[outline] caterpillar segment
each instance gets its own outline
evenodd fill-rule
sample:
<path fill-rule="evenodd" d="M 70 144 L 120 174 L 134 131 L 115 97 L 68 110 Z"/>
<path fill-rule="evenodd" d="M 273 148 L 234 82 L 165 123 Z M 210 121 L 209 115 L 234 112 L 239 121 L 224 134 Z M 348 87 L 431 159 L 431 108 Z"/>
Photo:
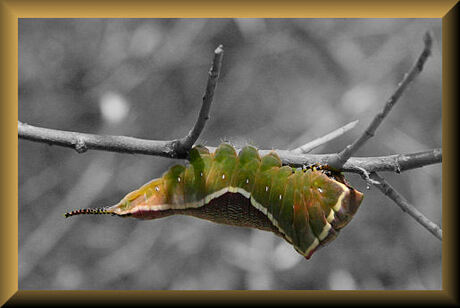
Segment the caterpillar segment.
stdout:
<path fill-rule="evenodd" d="M 195 146 L 190 153 L 190 162 L 187 166 L 175 165 L 165 172 L 162 177 L 151 181 L 127 195 L 114 206 L 101 208 L 76 210 L 65 214 L 66 217 L 84 214 L 106 214 L 143 219 L 155 219 L 177 214 L 188 215 L 218 223 L 244 227 L 250 227 L 272 232 L 283 238 L 294 246 L 297 251 L 309 259 L 316 250 L 336 238 L 340 230 L 348 224 L 357 211 L 363 199 L 363 194 L 350 186 L 341 173 L 329 170 L 327 166 L 315 165 L 300 169 L 284 166 L 275 151 L 261 158 L 257 149 L 251 146 L 246 146 L 238 153 L 231 145 L 223 143 L 212 154 L 203 146 Z"/>

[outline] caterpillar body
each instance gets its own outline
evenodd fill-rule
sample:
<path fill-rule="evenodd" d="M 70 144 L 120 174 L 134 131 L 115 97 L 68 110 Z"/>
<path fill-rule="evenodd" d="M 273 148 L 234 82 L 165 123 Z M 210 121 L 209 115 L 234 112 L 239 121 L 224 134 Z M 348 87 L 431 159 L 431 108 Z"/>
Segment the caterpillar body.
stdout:
<path fill-rule="evenodd" d="M 82 214 L 110 214 L 125 217 L 133 217 L 143 219 L 155 219 L 176 214 L 189 215 L 219 223 L 237 226 L 250 227 L 273 232 L 291 243 L 297 251 L 308 259 L 318 249 L 334 239 L 342 228 L 349 223 L 361 204 L 364 195 L 347 184 L 342 174 L 320 166 L 301 169 L 284 166 L 275 151 L 261 158 L 257 149 L 251 146 L 244 147 L 238 154 L 231 145 L 223 143 L 212 154 L 204 146 L 196 146 L 190 152 L 190 162 L 188 166 L 176 165 L 172 167 L 159 178 L 153 180 L 127 195 L 117 204 L 109 207 L 77 210 L 65 214 L 66 217 Z"/>

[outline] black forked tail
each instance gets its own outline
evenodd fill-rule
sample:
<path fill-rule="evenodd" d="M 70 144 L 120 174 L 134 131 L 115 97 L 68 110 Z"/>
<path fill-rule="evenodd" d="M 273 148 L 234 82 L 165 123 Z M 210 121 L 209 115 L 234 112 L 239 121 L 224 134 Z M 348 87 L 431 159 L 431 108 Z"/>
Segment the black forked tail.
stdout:
<path fill-rule="evenodd" d="M 67 218 L 71 216 L 87 214 L 91 215 L 106 214 L 110 214 L 115 215 L 112 210 L 110 210 L 107 208 L 89 208 L 85 209 L 79 209 L 68 212 L 63 215 Z"/>

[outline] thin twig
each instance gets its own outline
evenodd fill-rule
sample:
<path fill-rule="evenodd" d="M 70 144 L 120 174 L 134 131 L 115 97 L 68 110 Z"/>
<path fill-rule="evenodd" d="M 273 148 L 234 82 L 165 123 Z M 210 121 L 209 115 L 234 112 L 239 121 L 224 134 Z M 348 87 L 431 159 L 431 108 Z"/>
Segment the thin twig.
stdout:
<path fill-rule="evenodd" d="M 358 171 L 359 169 L 361 172 L 361 177 L 365 180 L 368 185 L 372 185 L 379 184 L 381 183 L 370 178 L 370 173 L 366 170 L 363 168 L 358 167 Z M 368 187 L 369 189 L 369 186 Z"/>
<path fill-rule="evenodd" d="M 291 150 L 292 153 L 300 154 L 304 154 L 308 153 L 319 146 L 328 142 L 342 135 L 348 131 L 355 127 L 359 120 L 356 120 L 345 125 L 323 136 L 313 140 L 295 149 Z"/>
<path fill-rule="evenodd" d="M 371 173 L 370 178 L 376 181 L 380 184 L 374 184 L 378 189 L 388 197 L 394 201 L 402 210 L 411 216 L 421 225 L 430 232 L 437 238 L 442 241 L 442 231 L 440 227 L 436 224 L 431 221 L 427 218 L 412 205 L 398 192 L 387 182 L 381 177 L 376 173 Z"/>
<path fill-rule="evenodd" d="M 206 122 L 209 118 L 210 107 L 213 99 L 215 89 L 216 89 L 219 76 L 222 64 L 223 52 L 223 46 L 219 45 L 214 52 L 214 56 L 212 66 L 209 73 L 206 89 L 203 97 L 203 101 L 199 115 L 194 127 L 192 129 L 184 138 L 180 139 L 177 151 L 184 153 L 188 153 L 188 152 L 194 144 L 198 138 L 202 131 L 204 127 Z"/>
<path fill-rule="evenodd" d="M 418 59 L 414 65 L 399 84 L 396 90 L 387 101 L 382 111 L 375 116 L 371 123 L 362 135 L 358 138 L 350 145 L 349 145 L 343 150 L 335 155 L 328 163 L 331 167 L 338 169 L 345 164 L 346 161 L 372 137 L 373 137 L 377 129 L 401 96 L 407 87 L 423 69 L 424 64 L 431 53 L 432 39 L 428 31 L 424 37 L 424 48 Z"/>
<path fill-rule="evenodd" d="M 81 153 L 87 150 L 99 150 L 124 153 L 152 155 L 172 158 L 185 159 L 187 155 L 176 152 L 174 146 L 174 141 L 168 141 L 148 140 L 123 136 L 109 136 L 72 132 L 38 127 L 18 122 L 18 134 L 19 138 L 51 145 L 58 145 L 74 149 Z M 376 171 L 385 171 L 400 172 L 442 162 L 442 150 L 439 148 L 427 151 L 409 154 L 400 154 L 377 157 L 351 157 L 342 167 L 340 171 L 353 172 L 361 174 L 363 169 L 370 173 Z M 325 165 L 334 154 L 295 154 L 290 151 L 282 150 L 276 150 L 281 159 L 283 164 L 298 167 L 319 163 Z M 273 150 L 259 150 L 261 155 L 265 155 Z M 215 152 L 216 147 L 207 147 L 211 152 Z"/>

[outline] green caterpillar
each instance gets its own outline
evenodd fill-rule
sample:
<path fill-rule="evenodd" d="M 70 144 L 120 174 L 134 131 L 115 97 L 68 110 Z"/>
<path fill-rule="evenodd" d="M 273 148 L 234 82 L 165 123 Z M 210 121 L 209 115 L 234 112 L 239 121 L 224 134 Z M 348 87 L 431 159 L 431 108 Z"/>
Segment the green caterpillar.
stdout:
<path fill-rule="evenodd" d="M 109 214 L 121 216 L 130 216 L 142 219 L 154 219 L 177 214 L 189 215 L 219 223 L 238 226 L 250 227 L 273 232 L 291 243 L 297 251 L 308 259 L 320 247 L 333 240 L 341 229 L 350 221 L 357 210 L 364 195 L 347 184 L 342 174 L 322 167 L 311 167 L 307 169 L 297 169 L 287 166 L 283 166 L 278 155 L 274 151 L 261 158 L 256 148 L 249 146 L 244 147 L 238 154 L 232 146 L 224 143 L 219 146 L 212 155 L 204 146 L 195 146 L 190 153 L 190 162 L 189 166 L 176 165 L 172 167 L 159 178 L 153 180 L 127 195 L 117 204 L 111 207 L 76 210 L 65 214 L 66 217 L 81 214 Z"/>

